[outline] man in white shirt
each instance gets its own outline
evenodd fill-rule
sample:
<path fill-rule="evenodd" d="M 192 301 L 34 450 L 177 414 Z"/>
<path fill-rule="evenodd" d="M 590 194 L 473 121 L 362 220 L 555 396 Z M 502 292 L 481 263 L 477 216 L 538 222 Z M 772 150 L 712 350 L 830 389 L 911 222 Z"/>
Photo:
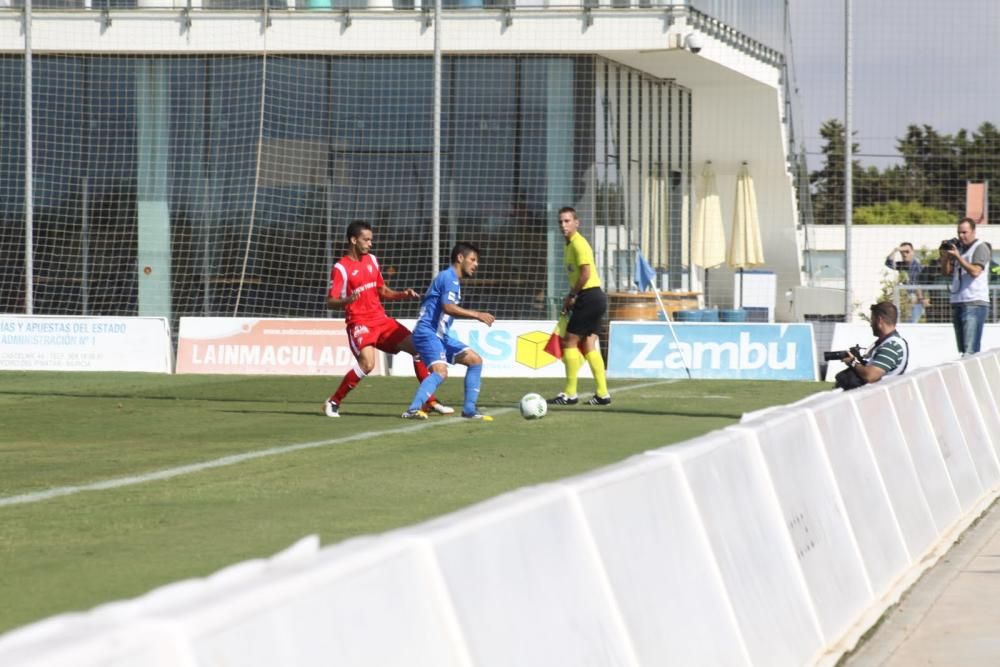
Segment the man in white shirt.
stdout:
<path fill-rule="evenodd" d="M 979 352 L 984 325 L 989 312 L 988 269 L 992 252 L 988 244 L 976 238 L 976 222 L 970 218 L 963 218 L 958 225 L 958 243 L 943 242 L 940 249 L 941 273 L 952 277 L 950 292 L 950 301 L 952 308 L 952 320 L 959 352 L 964 356 Z"/>

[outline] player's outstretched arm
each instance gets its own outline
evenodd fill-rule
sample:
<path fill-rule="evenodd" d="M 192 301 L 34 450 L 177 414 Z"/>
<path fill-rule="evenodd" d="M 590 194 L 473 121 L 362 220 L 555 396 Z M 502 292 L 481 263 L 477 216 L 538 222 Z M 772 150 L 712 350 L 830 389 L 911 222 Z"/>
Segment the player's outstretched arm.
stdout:
<path fill-rule="evenodd" d="M 379 289 L 379 294 L 383 301 L 393 301 L 413 299 L 419 299 L 420 297 L 419 293 L 412 289 L 407 289 L 400 291 L 394 290 L 382 284 Z"/>
<path fill-rule="evenodd" d="M 447 303 L 442 306 L 445 313 L 453 317 L 458 317 L 468 319 L 475 319 L 491 327 L 495 321 L 495 317 L 491 313 L 466 309 L 451 303 Z"/>
<path fill-rule="evenodd" d="M 341 299 L 330 296 L 327 297 L 327 309 L 332 310 L 343 308 L 357 300 L 358 296 L 358 292 L 351 292 L 346 295 L 346 298 Z"/>

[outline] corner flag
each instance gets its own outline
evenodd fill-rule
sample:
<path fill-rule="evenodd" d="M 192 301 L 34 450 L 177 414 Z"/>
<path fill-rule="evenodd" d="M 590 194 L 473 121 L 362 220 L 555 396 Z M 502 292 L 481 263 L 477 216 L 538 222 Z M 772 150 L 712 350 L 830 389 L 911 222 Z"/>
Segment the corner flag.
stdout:
<path fill-rule="evenodd" d="M 636 253 L 634 281 L 643 293 L 649 288 L 653 288 L 653 294 L 659 307 L 663 317 L 668 326 L 675 344 L 679 349 L 680 345 L 669 314 L 663 303 L 655 284 L 656 273 L 642 254 L 641 250 L 637 250 Z M 689 379 L 691 379 L 691 372 L 686 359 L 684 359 L 684 365 L 685 371 Z"/>
<path fill-rule="evenodd" d="M 656 275 L 655 271 L 650 265 L 641 252 L 637 250 L 635 264 L 634 281 L 641 291 L 645 291 L 651 287 L 654 287 Z"/>

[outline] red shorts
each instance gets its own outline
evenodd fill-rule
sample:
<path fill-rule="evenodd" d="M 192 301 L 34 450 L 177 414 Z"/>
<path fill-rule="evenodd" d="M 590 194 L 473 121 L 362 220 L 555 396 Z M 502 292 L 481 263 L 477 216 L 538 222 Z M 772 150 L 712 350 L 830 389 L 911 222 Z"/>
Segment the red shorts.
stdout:
<path fill-rule="evenodd" d="M 392 354 L 396 353 L 401 342 L 411 335 L 410 330 L 391 317 L 372 323 L 364 323 L 356 322 L 347 325 L 348 342 L 355 357 L 359 355 L 361 350 L 365 347 L 372 346 L 379 350 Z"/>

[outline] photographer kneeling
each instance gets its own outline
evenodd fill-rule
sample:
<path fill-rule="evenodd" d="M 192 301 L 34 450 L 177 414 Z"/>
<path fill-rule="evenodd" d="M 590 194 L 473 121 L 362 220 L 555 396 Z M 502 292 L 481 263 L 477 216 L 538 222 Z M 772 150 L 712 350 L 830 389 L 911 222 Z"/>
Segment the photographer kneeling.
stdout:
<path fill-rule="evenodd" d="M 860 359 L 852 354 L 847 354 L 841 359 L 848 367 L 836 375 L 836 386 L 846 390 L 877 382 L 885 376 L 899 375 L 905 372 L 908 361 L 908 344 L 896 330 L 898 315 L 897 307 L 892 302 L 881 302 L 871 306 L 871 329 L 877 340 Z"/>

